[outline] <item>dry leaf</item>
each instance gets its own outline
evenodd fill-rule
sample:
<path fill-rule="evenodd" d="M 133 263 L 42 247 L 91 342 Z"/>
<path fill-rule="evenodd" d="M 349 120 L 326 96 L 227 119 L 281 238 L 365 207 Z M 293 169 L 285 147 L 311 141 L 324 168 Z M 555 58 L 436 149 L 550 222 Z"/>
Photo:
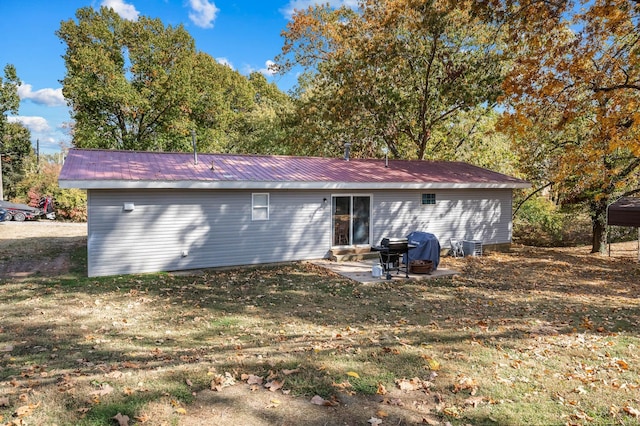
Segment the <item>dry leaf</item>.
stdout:
<path fill-rule="evenodd" d="M 623 360 L 617 360 L 616 363 L 622 370 L 627 370 L 629 369 L 629 365 Z"/>
<path fill-rule="evenodd" d="M 211 390 L 220 392 L 223 388 L 234 385 L 236 383 L 234 378 L 231 373 L 225 372 L 224 376 L 220 374 L 215 374 L 210 386 Z"/>
<path fill-rule="evenodd" d="M 143 423 L 144 423 L 150 420 L 152 418 L 148 415 L 144 413 L 134 417 L 138 422 Z"/>
<path fill-rule="evenodd" d="M 100 389 L 91 392 L 89 395 L 93 396 L 97 396 L 97 397 L 106 395 L 110 393 L 114 390 L 110 385 L 106 383 L 102 383 L 100 386 Z"/>
<path fill-rule="evenodd" d="M 268 405 L 264 408 L 277 408 L 281 403 L 282 402 L 276 399 L 272 399 Z"/>
<path fill-rule="evenodd" d="M 338 405 L 338 402 L 334 401 L 326 400 L 318 395 L 316 395 L 309 401 L 313 404 L 323 406 L 334 406 Z"/>
<path fill-rule="evenodd" d="M 357 378 L 359 379 L 360 377 L 358 373 L 351 371 L 347 372 L 346 374 L 351 377 Z"/>
<path fill-rule="evenodd" d="M 9 407 L 10 405 L 9 398 L 7 397 L 0 397 L 0 407 Z"/>
<path fill-rule="evenodd" d="M 128 426 L 129 424 L 129 418 L 127 415 L 123 415 L 120 413 L 119 413 L 115 416 L 111 418 L 115 420 L 118 422 L 118 426 Z"/>
<path fill-rule="evenodd" d="M 407 391 L 413 391 L 422 389 L 426 389 L 430 388 L 432 384 L 428 381 L 424 381 L 416 377 L 411 379 L 397 379 L 395 382 L 400 390 Z"/>
<path fill-rule="evenodd" d="M 40 406 L 40 402 L 37 403 L 39 404 L 30 404 L 23 406 L 18 407 L 16 411 L 13 415 L 15 416 L 13 417 L 22 417 L 27 416 L 32 414 L 33 410 L 39 407 Z"/>
<path fill-rule="evenodd" d="M 453 392 L 456 393 L 463 390 L 469 390 L 472 396 L 476 394 L 478 387 L 477 382 L 473 379 L 469 377 L 465 376 L 459 376 L 458 382 L 454 386 Z"/>
<path fill-rule="evenodd" d="M 281 370 L 284 375 L 290 375 L 296 373 L 297 373 L 301 370 L 298 368 L 290 370 L 288 369 Z"/>
<path fill-rule="evenodd" d="M 175 412 L 182 415 L 186 415 L 187 414 L 186 409 L 182 408 L 183 407 L 179 407 L 175 409 Z"/>
<path fill-rule="evenodd" d="M 263 383 L 263 378 L 259 376 L 253 375 L 248 375 L 246 379 L 247 383 L 247 384 L 251 385 L 255 384 L 258 385 L 262 385 Z"/>
<path fill-rule="evenodd" d="M 639 410 L 628 405 L 627 404 L 624 408 L 623 406 L 623 411 L 632 416 L 638 418 L 640 418 L 640 410 Z"/>
<path fill-rule="evenodd" d="M 375 417 L 371 417 L 367 422 L 371 424 L 372 426 L 376 426 L 382 424 L 383 420 Z"/>
<path fill-rule="evenodd" d="M 378 383 L 377 389 L 376 393 L 380 395 L 384 395 L 388 392 L 387 391 L 385 387 L 382 383 Z"/>
<path fill-rule="evenodd" d="M 484 397 L 478 396 L 472 396 L 464 400 L 464 405 L 469 406 L 473 406 L 471 407 L 475 408 L 481 403 L 484 401 Z"/>
<path fill-rule="evenodd" d="M 273 380 L 265 384 L 264 387 L 268 389 L 269 391 L 274 392 L 280 389 L 281 389 L 284 384 L 284 381 Z"/>

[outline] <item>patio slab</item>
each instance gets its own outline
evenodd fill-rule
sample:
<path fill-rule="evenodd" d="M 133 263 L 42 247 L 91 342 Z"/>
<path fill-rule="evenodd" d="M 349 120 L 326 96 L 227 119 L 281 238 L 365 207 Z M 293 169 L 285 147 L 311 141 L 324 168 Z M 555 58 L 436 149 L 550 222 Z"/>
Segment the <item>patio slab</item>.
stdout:
<path fill-rule="evenodd" d="M 380 262 L 375 259 L 369 259 L 358 261 L 345 261 L 337 262 L 324 259 L 311 262 L 314 264 L 325 268 L 331 271 L 361 283 L 372 283 L 388 281 L 385 274 L 380 278 L 374 278 L 372 275 L 372 267 Z M 392 281 L 403 280 L 423 280 L 446 277 L 451 277 L 460 273 L 450 269 L 439 268 L 429 274 L 414 274 L 410 273 L 407 279 L 404 271 L 392 271 Z"/>

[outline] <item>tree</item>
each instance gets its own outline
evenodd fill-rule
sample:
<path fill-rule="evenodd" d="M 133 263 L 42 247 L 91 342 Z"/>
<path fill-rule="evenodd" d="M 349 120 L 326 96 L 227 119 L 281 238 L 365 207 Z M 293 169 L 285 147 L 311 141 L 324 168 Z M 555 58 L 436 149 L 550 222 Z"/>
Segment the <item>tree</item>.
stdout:
<path fill-rule="evenodd" d="M 5 169 L 2 162 L 7 160 L 5 157 L 7 149 L 4 144 L 8 142 L 9 136 L 7 132 L 7 127 L 8 123 L 6 113 L 18 114 L 20 100 L 17 91 L 17 89 L 20 84 L 15 67 L 11 64 L 7 64 L 4 69 L 4 78 L 0 78 L 0 200 L 4 200 L 5 177 Z"/>
<path fill-rule="evenodd" d="M 75 146 L 126 149 L 176 149 L 175 142 L 189 133 L 191 123 L 188 118 L 192 74 L 195 52 L 194 42 L 189 34 L 181 27 L 165 27 L 159 20 L 142 17 L 136 22 L 123 20 L 113 9 L 102 7 L 99 12 L 87 6 L 76 11 L 77 22 L 71 20 L 62 22 L 57 34 L 68 46 L 64 56 L 67 73 L 62 81 L 64 94 L 71 108 L 75 123 L 73 142 Z"/>
<path fill-rule="evenodd" d="M 619 197 L 640 192 L 639 178 L 640 168 L 640 63 L 640 33 L 637 23 L 640 13 L 640 5 L 634 0 L 594 0 L 579 11 L 571 2 L 532 2 L 527 7 L 536 7 L 538 12 L 511 14 L 512 48 L 517 58 L 504 84 L 507 108 L 504 125 L 513 136 L 525 164 L 531 165 L 541 186 L 551 184 L 563 203 L 584 203 L 590 211 L 592 222 L 592 252 L 604 251 L 606 244 L 606 213 L 608 205 Z"/>
<path fill-rule="evenodd" d="M 193 39 L 183 27 L 164 26 L 160 20 L 141 16 L 136 22 L 124 20 L 111 9 L 103 7 L 98 11 L 88 7 L 76 11 L 77 21 L 71 20 L 62 23 L 57 35 L 67 44 L 65 59 L 67 73 L 63 81 L 63 92 L 69 103 L 75 123 L 73 129 L 73 144 L 77 147 L 138 150 L 182 151 L 191 150 L 191 132 L 196 131 L 199 151 L 228 151 L 246 146 L 247 136 L 263 129 L 248 128 L 246 116 L 252 114 L 260 107 L 255 98 L 255 91 L 248 79 L 229 67 L 218 63 L 209 55 L 196 51 Z M 253 124 L 271 126 L 267 119 Z"/>
<path fill-rule="evenodd" d="M 209 55 L 198 52 L 192 81 L 194 97 L 191 104 L 191 117 L 197 130 L 199 149 L 211 151 L 232 151 L 238 140 L 242 140 L 244 136 L 241 131 L 243 117 L 254 108 L 253 92 L 251 86 L 246 78 L 230 68 L 217 62 Z"/>
<path fill-rule="evenodd" d="M 28 170 L 28 166 L 32 163 L 29 160 L 35 157 L 33 150 L 30 131 L 25 127 L 19 123 L 6 123 L 4 126 L 4 131 L 2 135 L 2 171 L 3 177 L 2 182 L 4 186 L 4 194 L 9 200 L 18 196 L 18 184 L 24 177 Z"/>
<path fill-rule="evenodd" d="M 290 137 L 290 118 L 293 113 L 293 103 L 288 95 L 279 90 L 275 83 L 268 83 L 264 75 L 258 72 L 254 72 L 249 75 L 248 81 L 252 96 L 252 108 L 240 117 L 238 130 L 239 136 L 229 148 L 234 152 L 248 152 L 266 154 L 277 154 L 282 155 L 299 154 Z"/>
<path fill-rule="evenodd" d="M 335 10 L 327 6 L 315 6 L 296 13 L 284 32 L 285 44 L 278 60 L 279 66 L 283 72 L 298 64 L 308 71 L 306 97 L 301 97 L 301 111 L 298 117 L 300 123 L 312 123 L 322 137 L 309 137 L 311 143 L 320 143 L 328 137 L 336 143 L 352 142 L 354 153 L 375 153 L 379 144 L 388 147 L 394 156 L 423 159 L 439 157 L 441 141 L 434 141 L 433 134 L 446 128 L 459 113 L 483 104 L 492 105 L 500 92 L 501 74 L 500 47 L 495 26 L 482 21 L 472 13 L 474 1 L 430 0 L 361 0 L 357 11 L 344 7 Z"/>

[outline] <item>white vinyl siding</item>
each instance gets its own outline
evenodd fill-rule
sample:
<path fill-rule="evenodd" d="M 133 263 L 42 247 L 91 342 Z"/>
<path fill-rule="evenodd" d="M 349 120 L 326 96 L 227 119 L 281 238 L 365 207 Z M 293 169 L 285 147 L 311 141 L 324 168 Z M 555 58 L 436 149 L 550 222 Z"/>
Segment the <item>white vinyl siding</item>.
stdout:
<path fill-rule="evenodd" d="M 328 257 L 332 242 L 331 205 L 322 201 L 341 194 L 335 191 L 313 190 L 274 190 L 269 192 L 269 220 L 252 220 L 254 213 L 252 190 L 213 190 L 155 189 L 115 190 L 89 189 L 88 194 L 88 273 L 92 276 L 177 270 L 315 259 Z M 450 238 L 480 240 L 485 244 L 509 243 L 511 239 L 511 217 L 512 201 L 510 189 L 448 189 L 434 191 L 437 201 L 435 205 L 422 206 L 422 190 L 373 190 L 368 192 L 371 196 L 371 245 L 377 245 L 383 237 L 403 237 L 414 231 L 431 232 L 438 238 L 442 247 L 448 247 Z M 124 203 L 134 203 L 134 211 L 123 211 Z"/>
<path fill-rule="evenodd" d="M 377 245 L 383 237 L 403 237 L 414 231 L 422 231 L 434 234 L 438 239 L 442 247 L 448 247 L 450 239 L 482 240 L 484 244 L 493 244 L 510 243 L 512 236 L 512 191 L 500 189 L 496 190 L 474 189 L 434 190 L 438 202 L 433 205 L 422 205 L 422 191 L 403 191 L 400 198 L 397 191 L 382 191 L 374 193 L 373 218 L 374 222 L 373 241 Z"/>
<path fill-rule="evenodd" d="M 88 271 L 90 276 L 177 270 L 322 258 L 327 257 L 330 246 L 330 208 L 322 203 L 326 193 L 319 191 L 300 192 L 284 191 L 270 194 L 270 221 L 252 221 L 251 191 L 196 190 L 88 190 L 89 221 L 88 226 Z M 123 212 L 124 201 L 135 203 L 135 211 Z"/>

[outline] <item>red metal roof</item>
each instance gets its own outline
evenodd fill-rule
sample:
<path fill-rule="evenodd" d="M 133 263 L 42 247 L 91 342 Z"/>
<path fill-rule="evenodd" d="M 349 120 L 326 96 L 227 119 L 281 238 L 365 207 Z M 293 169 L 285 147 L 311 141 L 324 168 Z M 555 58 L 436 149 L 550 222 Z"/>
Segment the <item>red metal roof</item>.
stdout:
<path fill-rule="evenodd" d="M 355 187 L 359 188 L 460 187 L 497 187 L 508 188 L 529 187 L 528 183 L 522 180 L 462 162 L 421 161 L 413 160 L 389 160 L 387 168 L 383 159 L 353 159 L 309 157 L 219 154 L 198 154 L 198 165 L 194 164 L 194 155 L 189 153 L 147 152 L 104 150 L 70 149 L 59 178 L 62 187 L 94 188 L 173 187 L 223 188 L 292 187 L 321 188 Z"/>

